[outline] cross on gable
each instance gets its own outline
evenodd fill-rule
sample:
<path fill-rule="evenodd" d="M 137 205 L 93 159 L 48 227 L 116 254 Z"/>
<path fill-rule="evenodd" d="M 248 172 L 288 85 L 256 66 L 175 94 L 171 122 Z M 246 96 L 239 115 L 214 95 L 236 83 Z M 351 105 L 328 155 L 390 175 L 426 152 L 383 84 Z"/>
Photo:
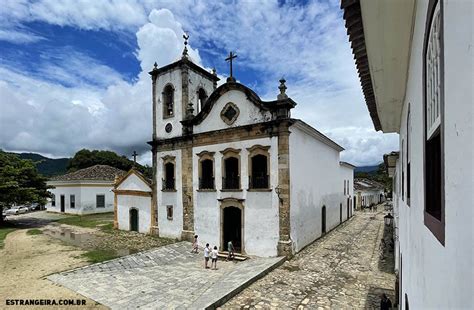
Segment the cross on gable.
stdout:
<path fill-rule="evenodd" d="M 227 82 L 235 82 L 235 78 L 233 76 L 233 59 L 234 59 L 238 56 L 231 51 L 229 54 L 229 56 L 224 60 L 230 62 L 230 75 L 228 79 L 227 78 Z"/>

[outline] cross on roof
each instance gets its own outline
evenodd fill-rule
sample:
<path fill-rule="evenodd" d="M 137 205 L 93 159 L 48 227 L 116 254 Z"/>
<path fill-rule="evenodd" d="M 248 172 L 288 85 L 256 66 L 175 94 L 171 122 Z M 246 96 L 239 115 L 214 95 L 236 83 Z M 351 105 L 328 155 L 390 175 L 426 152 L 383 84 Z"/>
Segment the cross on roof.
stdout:
<path fill-rule="evenodd" d="M 137 154 L 135 150 L 132 155 L 134 159 L 132 160 L 134 160 L 134 164 L 136 164 L 136 158 L 138 154 L 138 152 Z"/>
<path fill-rule="evenodd" d="M 229 54 L 229 56 L 224 60 L 230 62 L 230 76 L 227 80 L 228 82 L 232 81 L 235 82 L 235 78 L 233 76 L 233 64 L 232 66 L 233 60 L 238 56 L 231 51 Z"/>

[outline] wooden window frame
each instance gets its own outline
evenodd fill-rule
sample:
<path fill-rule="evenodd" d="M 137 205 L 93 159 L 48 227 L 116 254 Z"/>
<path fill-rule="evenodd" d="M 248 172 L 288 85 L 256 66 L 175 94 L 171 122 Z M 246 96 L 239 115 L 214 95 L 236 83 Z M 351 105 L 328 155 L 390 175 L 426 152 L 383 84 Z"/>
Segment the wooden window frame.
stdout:
<path fill-rule="evenodd" d="M 71 209 L 75 209 L 75 196 L 76 195 L 72 194 L 70 196 L 70 207 Z"/>
<path fill-rule="evenodd" d="M 248 191 L 266 191 L 271 190 L 270 170 L 270 151 L 269 153 L 270 146 L 256 145 L 253 146 L 247 149 L 248 153 L 248 174 L 249 180 L 248 187 Z M 267 161 L 267 170 L 268 186 L 265 188 L 257 188 L 251 187 L 251 179 L 253 176 L 253 167 L 252 158 L 256 156 L 261 155 L 266 157 Z"/>
<path fill-rule="evenodd" d="M 105 194 L 96 194 L 96 209 L 99 208 L 101 209 L 106 207 Z M 99 197 L 103 197 L 103 207 L 99 207 L 98 200 Z"/>
<path fill-rule="evenodd" d="M 441 244 L 445 247 L 445 186 L 444 179 L 445 175 L 444 154 L 444 56 L 444 13 L 443 1 L 437 0 L 430 0 L 428 5 L 424 39 L 422 59 L 423 67 L 423 109 L 422 107 L 423 115 L 422 119 L 423 123 L 423 170 L 424 192 L 424 224 Z M 432 29 L 435 12 L 439 12 L 439 107 L 440 122 L 438 127 L 434 132 L 432 131 L 430 137 L 431 142 L 439 136 L 439 184 L 438 183 L 440 197 L 428 198 L 429 185 L 431 187 L 427 165 L 429 160 L 433 160 L 428 154 L 427 149 L 428 145 L 427 118 L 427 61 L 426 59 L 431 30 Z M 438 219 L 427 210 L 428 200 L 435 200 L 439 198 L 440 218 Z"/>
<path fill-rule="evenodd" d="M 228 148 L 224 149 L 226 150 L 221 151 L 222 156 L 221 161 L 222 182 L 221 187 L 221 191 L 240 191 L 242 190 L 241 169 L 241 162 L 240 149 Z M 224 188 L 224 178 L 226 178 L 225 161 L 225 160 L 229 158 L 232 157 L 237 158 L 238 162 L 238 175 L 239 185 L 237 189 L 228 189 Z"/>
<path fill-rule="evenodd" d="M 203 151 L 198 154 L 195 154 L 199 157 L 198 162 L 198 180 L 199 182 L 198 187 L 198 191 L 214 191 L 216 190 L 215 177 L 215 160 L 214 156 L 215 152 Z M 206 160 L 211 160 L 212 162 L 212 174 L 213 184 L 212 188 L 201 188 L 201 182 L 203 175 L 202 166 L 202 162 Z"/>
<path fill-rule="evenodd" d="M 163 170 L 162 179 L 162 191 L 165 192 L 172 192 L 176 191 L 176 158 L 177 157 L 168 155 L 163 157 L 162 158 L 162 172 Z M 167 182 L 166 169 L 166 165 L 168 164 L 173 164 L 173 188 L 167 188 L 165 182 Z"/>

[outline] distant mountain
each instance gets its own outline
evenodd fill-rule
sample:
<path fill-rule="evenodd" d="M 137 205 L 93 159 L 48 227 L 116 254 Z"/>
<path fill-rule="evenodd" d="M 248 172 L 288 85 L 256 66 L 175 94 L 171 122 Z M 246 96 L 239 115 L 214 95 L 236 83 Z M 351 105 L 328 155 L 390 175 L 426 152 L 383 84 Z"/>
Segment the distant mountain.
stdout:
<path fill-rule="evenodd" d="M 39 154 L 33 153 L 11 153 L 16 155 L 23 159 L 27 159 L 32 160 L 35 164 L 37 168 L 39 173 L 45 176 L 51 176 L 65 174 L 67 170 L 66 168 L 70 158 L 62 158 L 54 159 L 48 158 Z"/>
<path fill-rule="evenodd" d="M 373 166 L 366 166 L 356 167 L 355 169 L 355 173 L 361 173 L 359 172 L 370 173 L 375 173 L 378 169 L 379 165 L 375 165 Z"/>

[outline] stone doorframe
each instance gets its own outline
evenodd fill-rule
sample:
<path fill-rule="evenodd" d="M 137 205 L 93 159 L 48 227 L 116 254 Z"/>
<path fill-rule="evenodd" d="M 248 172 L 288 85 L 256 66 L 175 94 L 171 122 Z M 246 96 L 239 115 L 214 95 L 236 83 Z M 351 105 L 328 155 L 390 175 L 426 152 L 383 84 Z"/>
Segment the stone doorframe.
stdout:
<path fill-rule="evenodd" d="M 129 223 L 129 231 L 132 231 L 132 217 L 131 215 L 132 211 L 136 211 L 137 231 L 138 232 L 139 232 L 140 218 L 140 213 L 138 208 L 134 207 L 130 207 L 128 211 Z"/>
<path fill-rule="evenodd" d="M 225 248 L 224 239 L 224 232 L 223 234 L 224 228 L 224 209 L 228 207 L 235 207 L 241 210 L 241 254 L 245 254 L 245 234 L 244 236 L 245 223 L 244 219 L 245 219 L 243 200 L 244 199 L 230 198 L 219 199 L 220 203 L 221 201 L 220 208 L 220 245 L 220 250 L 223 250 Z"/>

